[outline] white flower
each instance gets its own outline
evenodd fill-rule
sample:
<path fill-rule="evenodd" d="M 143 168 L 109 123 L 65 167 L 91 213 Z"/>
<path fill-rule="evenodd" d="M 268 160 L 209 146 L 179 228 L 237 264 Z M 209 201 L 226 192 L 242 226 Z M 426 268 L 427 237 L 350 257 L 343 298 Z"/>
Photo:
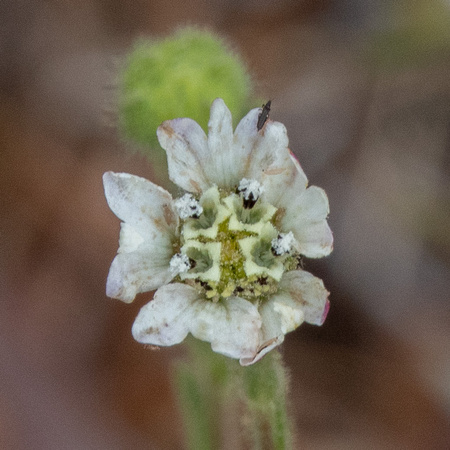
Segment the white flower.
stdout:
<path fill-rule="evenodd" d="M 208 136 L 195 121 L 185 118 L 166 121 L 157 129 L 158 140 L 167 153 L 170 179 L 188 193 L 176 200 L 165 190 L 144 179 L 126 174 L 104 173 L 105 194 L 110 208 L 122 221 L 118 253 L 111 266 L 107 282 L 107 295 L 130 303 L 138 293 L 157 289 L 153 299 L 141 309 L 131 330 L 138 342 L 160 346 L 174 345 L 184 340 L 188 333 L 211 344 L 213 350 L 239 360 L 242 365 L 252 364 L 284 340 L 284 335 L 298 327 L 303 322 L 322 325 L 328 310 L 328 293 L 321 280 L 299 268 L 300 256 L 316 258 L 328 255 L 332 251 L 333 237 L 326 220 L 329 212 L 327 196 L 323 190 L 314 186 L 307 188 L 307 178 L 289 149 L 286 128 L 280 123 L 268 120 L 260 131 L 256 128 L 261 108 L 253 109 L 243 118 L 233 133 L 231 114 L 221 98 L 212 103 Z"/>

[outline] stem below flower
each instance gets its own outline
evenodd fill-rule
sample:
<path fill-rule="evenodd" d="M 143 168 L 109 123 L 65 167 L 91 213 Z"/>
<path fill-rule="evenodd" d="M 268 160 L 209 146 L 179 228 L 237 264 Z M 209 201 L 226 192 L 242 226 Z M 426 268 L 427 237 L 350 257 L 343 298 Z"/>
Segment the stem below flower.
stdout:
<path fill-rule="evenodd" d="M 291 424 L 287 412 L 287 403 L 288 377 L 279 352 L 271 351 L 260 361 L 252 366 L 239 368 L 242 373 L 243 386 L 249 418 L 247 429 L 251 437 L 252 449 L 257 450 L 263 449 L 286 450 L 292 448 Z"/>
<path fill-rule="evenodd" d="M 287 413 L 287 403 L 286 398 L 288 377 L 279 352 L 272 351 L 256 364 L 248 367 L 240 367 L 236 361 L 210 351 L 209 345 L 195 339 L 189 339 L 189 347 L 190 361 L 177 365 L 176 384 L 186 430 L 189 449 L 196 450 L 238 449 L 249 448 L 253 450 L 292 450 L 291 424 Z M 238 425 L 235 418 L 241 418 Z M 232 437 L 233 443 L 229 442 Z"/>

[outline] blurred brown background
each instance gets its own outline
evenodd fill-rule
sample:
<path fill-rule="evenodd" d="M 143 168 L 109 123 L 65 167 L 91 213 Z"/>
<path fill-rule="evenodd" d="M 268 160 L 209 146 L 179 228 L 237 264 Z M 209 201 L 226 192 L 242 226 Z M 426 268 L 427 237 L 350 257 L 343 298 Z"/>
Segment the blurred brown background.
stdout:
<path fill-rule="evenodd" d="M 450 212 L 450 2 L 445 0 L 371 1 L 359 0 L 212 0 L 103 0 L 55 1 L 3 0 L 0 6 L 0 245 L 0 448 L 11 449 L 182 449 L 183 432 L 170 384 L 170 364 L 184 352 L 182 347 L 151 352 L 133 341 L 129 330 L 137 312 L 150 295 L 141 295 L 131 306 L 106 298 L 104 289 L 107 272 L 117 249 L 119 222 L 107 208 L 100 175 L 107 170 L 130 172 L 160 182 L 143 156 L 129 153 L 109 123 L 107 105 L 113 104 L 115 67 L 138 36 L 160 37 L 185 24 L 204 25 L 222 34 L 247 61 L 260 97 L 272 100 L 272 118 L 287 125 L 292 150 L 297 154 L 311 183 L 326 188 L 331 204 L 330 223 L 335 235 L 335 251 L 328 259 L 306 262 L 306 269 L 322 277 L 331 294 L 332 309 L 323 328 L 304 326 L 288 336 L 283 352 L 292 373 L 292 400 L 298 449 L 450 449 Z"/>

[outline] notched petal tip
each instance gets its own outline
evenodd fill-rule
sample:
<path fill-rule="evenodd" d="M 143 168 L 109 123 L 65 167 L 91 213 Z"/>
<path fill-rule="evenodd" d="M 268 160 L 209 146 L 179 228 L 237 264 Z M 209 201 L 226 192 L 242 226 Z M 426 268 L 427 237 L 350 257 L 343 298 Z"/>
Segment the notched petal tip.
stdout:
<path fill-rule="evenodd" d="M 141 177 L 124 173 L 120 173 L 106 172 L 103 177 L 105 189 L 105 197 L 110 208 L 119 219 L 134 227 L 140 234 L 148 239 L 153 239 L 155 234 L 160 234 L 175 235 L 179 220 L 175 210 L 171 194 L 159 186 Z"/>

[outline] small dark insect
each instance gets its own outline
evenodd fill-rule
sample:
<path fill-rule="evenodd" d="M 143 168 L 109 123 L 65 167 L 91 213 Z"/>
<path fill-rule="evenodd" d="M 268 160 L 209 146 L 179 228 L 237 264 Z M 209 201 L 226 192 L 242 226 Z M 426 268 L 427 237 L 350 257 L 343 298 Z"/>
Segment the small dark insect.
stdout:
<path fill-rule="evenodd" d="M 260 131 L 263 127 L 269 117 L 270 110 L 271 106 L 271 101 L 270 99 L 267 103 L 262 105 L 262 110 L 260 114 L 259 115 L 257 125 L 257 130 Z"/>

